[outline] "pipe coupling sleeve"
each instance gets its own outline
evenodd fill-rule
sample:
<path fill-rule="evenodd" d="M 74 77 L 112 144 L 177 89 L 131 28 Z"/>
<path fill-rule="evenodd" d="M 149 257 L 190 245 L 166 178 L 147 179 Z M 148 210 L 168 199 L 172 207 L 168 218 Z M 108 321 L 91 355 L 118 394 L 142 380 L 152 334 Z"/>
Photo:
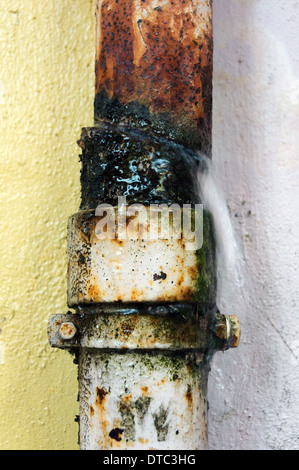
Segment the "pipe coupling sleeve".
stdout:
<path fill-rule="evenodd" d="M 119 222 L 118 209 L 111 207 L 111 219 L 108 220 L 103 233 L 103 218 L 94 211 L 82 211 L 69 218 L 68 233 L 68 305 L 72 307 L 103 303 L 168 302 L 197 302 L 210 305 L 215 303 L 216 281 L 215 254 L 212 222 L 208 213 L 203 212 L 203 233 L 201 248 L 195 249 L 183 235 L 180 239 L 170 238 L 163 238 L 163 235 L 151 236 L 151 230 L 157 228 L 155 224 L 149 225 L 151 207 L 144 208 L 138 215 L 139 234 L 136 238 L 136 224 L 132 224 L 132 220 L 127 218 L 124 222 Z"/>

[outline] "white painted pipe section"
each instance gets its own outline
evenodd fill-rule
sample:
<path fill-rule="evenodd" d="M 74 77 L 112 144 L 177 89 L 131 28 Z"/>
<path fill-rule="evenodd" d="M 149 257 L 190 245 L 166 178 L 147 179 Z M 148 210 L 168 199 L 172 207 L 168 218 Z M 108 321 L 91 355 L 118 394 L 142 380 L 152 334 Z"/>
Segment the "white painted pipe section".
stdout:
<path fill-rule="evenodd" d="M 207 373 L 203 355 L 199 353 L 173 353 L 152 351 L 116 352 L 92 351 L 82 348 L 79 361 L 80 393 L 80 444 L 82 450 L 152 450 L 207 450 L 207 404 L 206 395 Z"/>
<path fill-rule="evenodd" d="M 79 365 L 80 433 L 80 445 L 82 450 L 146 449 L 175 450 L 207 450 L 207 383 L 210 359 L 215 350 L 237 347 L 240 335 L 239 323 L 236 317 L 226 317 L 217 313 L 214 323 L 213 313 L 196 316 L 195 306 L 189 306 L 189 314 L 184 306 L 180 307 L 175 315 L 170 309 L 167 315 L 154 315 L 141 310 L 131 313 L 123 313 L 99 311 L 78 315 L 56 315 L 51 318 L 48 331 L 50 343 L 53 347 L 76 351 Z"/>

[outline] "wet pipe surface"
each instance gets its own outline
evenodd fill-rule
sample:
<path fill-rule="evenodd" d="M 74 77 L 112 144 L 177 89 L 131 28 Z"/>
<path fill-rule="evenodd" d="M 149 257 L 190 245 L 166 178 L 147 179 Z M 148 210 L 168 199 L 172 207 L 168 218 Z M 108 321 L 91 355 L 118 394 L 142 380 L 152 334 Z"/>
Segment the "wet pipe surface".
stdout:
<path fill-rule="evenodd" d="M 201 159 L 193 152 L 181 145 L 171 142 L 164 138 L 149 135 L 140 131 L 107 124 L 96 127 L 84 129 L 79 144 L 82 150 L 80 158 L 82 163 L 81 177 L 82 191 L 82 197 L 81 210 L 95 208 L 101 203 L 107 203 L 117 206 L 119 196 L 126 196 L 128 204 L 138 203 L 145 204 L 170 204 L 174 203 L 182 205 L 200 202 L 196 189 L 196 184 L 194 176 Z"/>

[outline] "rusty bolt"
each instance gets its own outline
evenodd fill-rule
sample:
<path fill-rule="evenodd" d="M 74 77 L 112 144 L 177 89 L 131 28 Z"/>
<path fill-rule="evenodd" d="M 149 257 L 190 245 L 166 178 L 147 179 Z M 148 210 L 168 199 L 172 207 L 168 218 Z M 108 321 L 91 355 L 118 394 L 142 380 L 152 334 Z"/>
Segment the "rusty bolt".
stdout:
<path fill-rule="evenodd" d="M 224 342 L 224 345 L 226 349 L 230 348 L 234 348 L 238 347 L 240 341 L 241 331 L 240 324 L 238 319 L 236 315 L 223 315 L 219 313 L 216 316 L 215 332 L 217 337 Z"/>
<path fill-rule="evenodd" d="M 59 333 L 62 339 L 65 340 L 72 340 L 76 334 L 77 330 L 74 324 L 70 322 L 66 322 L 62 324 L 59 330 Z"/>

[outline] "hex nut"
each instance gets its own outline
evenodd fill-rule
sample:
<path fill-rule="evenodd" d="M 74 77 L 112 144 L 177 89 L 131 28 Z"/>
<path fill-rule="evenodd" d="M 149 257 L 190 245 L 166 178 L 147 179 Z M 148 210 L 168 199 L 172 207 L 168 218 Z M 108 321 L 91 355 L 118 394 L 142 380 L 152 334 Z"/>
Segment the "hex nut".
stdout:
<path fill-rule="evenodd" d="M 239 344 L 240 340 L 241 332 L 240 323 L 236 315 L 223 315 L 219 313 L 216 315 L 215 332 L 216 336 L 224 342 L 225 349 L 233 348 L 237 348 Z"/>
<path fill-rule="evenodd" d="M 60 337 L 64 340 L 72 340 L 75 336 L 77 332 L 77 329 L 73 323 L 69 322 L 65 322 L 60 326 L 59 333 Z"/>

